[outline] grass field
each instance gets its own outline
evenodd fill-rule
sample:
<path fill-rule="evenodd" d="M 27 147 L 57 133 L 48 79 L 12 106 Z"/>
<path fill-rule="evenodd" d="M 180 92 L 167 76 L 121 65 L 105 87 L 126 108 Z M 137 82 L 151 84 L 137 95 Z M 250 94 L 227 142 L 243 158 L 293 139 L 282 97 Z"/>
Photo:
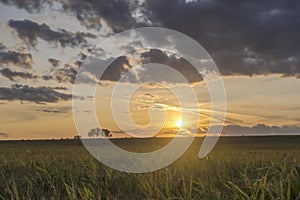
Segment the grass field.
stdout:
<path fill-rule="evenodd" d="M 168 167 L 151 173 L 141 174 L 129 174 L 111 169 L 101 164 L 88 153 L 83 146 L 77 145 L 75 140 L 51 141 L 0 141 L 0 199 L 139 199 L 250 199 L 300 199 L 300 136 L 272 137 L 257 137 L 221 138 L 216 146 L 207 158 L 199 160 L 197 156 L 202 139 L 197 138 L 189 150 L 178 160 Z M 167 143 L 169 139 L 114 139 L 113 141 L 122 148 L 138 152 L 142 151 L 153 150 Z"/>

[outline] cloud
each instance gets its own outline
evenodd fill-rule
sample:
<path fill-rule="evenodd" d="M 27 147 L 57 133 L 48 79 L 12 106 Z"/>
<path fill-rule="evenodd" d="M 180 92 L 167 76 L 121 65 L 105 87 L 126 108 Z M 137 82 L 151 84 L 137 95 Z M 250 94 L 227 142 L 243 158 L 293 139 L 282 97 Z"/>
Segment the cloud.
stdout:
<path fill-rule="evenodd" d="M 132 0 L 132 4 L 131 2 L 126 0 L 110 1 L 96 0 L 91 1 L 71 0 L 67 0 L 69 1 L 64 1 L 63 6 L 64 11 L 68 11 L 76 14 L 77 19 L 84 25 L 91 28 L 96 28 L 101 27 L 104 23 L 108 25 L 114 32 L 119 32 L 136 26 L 137 22 L 132 15 L 132 10 L 134 10 L 136 2 Z"/>
<path fill-rule="evenodd" d="M 49 108 L 39 109 L 35 111 L 47 113 L 62 114 L 69 113 L 67 112 L 71 110 L 71 107 L 63 107 L 59 108 Z"/>
<path fill-rule="evenodd" d="M 34 63 L 32 55 L 28 53 L 22 53 L 14 51 L 2 51 L 4 52 L 0 52 L 0 65 L 5 66 L 16 66 L 26 68 L 32 68 L 32 66 Z"/>
<path fill-rule="evenodd" d="M 146 6 L 149 10 L 148 17 L 153 23 L 159 26 L 176 30 L 188 35 L 199 42 L 209 53 L 215 61 L 221 72 L 225 75 L 245 75 L 250 76 L 258 74 L 262 74 L 277 73 L 289 76 L 299 76 L 300 70 L 300 47 L 295 41 L 300 41 L 299 17 L 300 19 L 300 4 L 296 1 L 261 1 L 257 0 L 251 1 L 239 1 L 235 2 L 214 0 L 216 1 L 199 1 L 187 2 L 180 0 L 168 0 L 164 1 L 156 0 L 146 0 Z"/>
<path fill-rule="evenodd" d="M 67 88 L 65 87 L 53 87 L 53 89 L 58 90 L 67 90 Z"/>
<path fill-rule="evenodd" d="M 64 1 L 60 0 L 55 1 L 39 0 L 28 0 L 24 2 L 17 0 L 12 0 L 8 1 L 4 0 L 1 0 L 2 3 L 9 5 L 13 5 L 20 9 L 24 9 L 30 13 L 41 13 L 45 7 L 49 7 L 51 9 L 54 2 L 61 4 L 61 9 L 57 7 L 53 8 L 57 11 L 58 9 L 62 12 L 71 14 L 73 16 L 83 25 L 88 28 L 100 29 L 104 24 L 111 28 L 113 32 L 120 32 L 135 27 L 140 26 L 144 26 L 145 24 L 142 16 L 138 17 L 132 16 L 137 12 L 142 13 L 143 11 L 141 5 L 138 1 L 120 0 L 115 1 L 95 0 L 90 1 L 72 0 L 68 0 Z"/>
<path fill-rule="evenodd" d="M 77 73 L 77 70 L 74 68 L 70 66 L 67 67 L 69 68 L 63 68 L 55 70 L 55 72 L 54 76 L 57 81 L 61 83 L 69 83 L 74 84 Z"/>
<path fill-rule="evenodd" d="M 0 137 L 4 137 L 5 138 L 9 136 L 9 134 L 8 133 L 0 132 Z"/>
<path fill-rule="evenodd" d="M 40 38 L 50 43 L 58 43 L 63 47 L 64 47 L 68 46 L 73 47 L 77 46 L 81 44 L 86 44 L 87 42 L 86 38 L 95 38 L 96 36 L 90 33 L 86 32 L 80 32 L 78 31 L 74 33 L 68 31 L 64 29 L 61 29 L 57 31 L 52 30 L 47 24 L 43 23 L 44 24 L 39 24 L 35 22 L 28 20 L 9 20 L 8 24 L 9 26 L 17 31 L 19 37 L 24 40 L 27 44 L 32 46 L 35 47 L 37 43 L 37 38 Z"/>
<path fill-rule="evenodd" d="M 4 87 L 0 87 L 0 100 L 6 100 L 10 101 L 14 100 L 29 101 L 37 103 L 46 103 L 46 102 L 50 103 L 57 102 L 63 100 L 68 100 L 72 99 L 72 95 L 70 94 L 66 94 L 58 92 L 53 89 L 49 87 L 31 87 L 26 85 L 22 85 L 16 84 L 14 85 L 13 85 L 9 88 Z"/>
<path fill-rule="evenodd" d="M 13 5 L 20 9 L 24 9 L 31 13 L 34 12 L 39 12 L 42 8 L 42 6 L 48 1 L 42 0 L 28 0 L 24 1 L 12 0 L 6 1 L 8 0 L 0 0 L 3 4 L 12 5 Z M 51 1 L 47 2 L 50 3 L 50 2 Z"/>
<path fill-rule="evenodd" d="M 40 110 L 36 110 L 39 111 L 47 113 L 67 113 L 64 111 L 57 110 L 51 109 L 52 110 L 47 109 L 44 109 Z"/>
<path fill-rule="evenodd" d="M 117 81 L 121 78 L 123 74 L 129 71 L 134 66 L 131 66 L 126 56 L 121 56 L 114 60 L 112 59 L 114 58 L 109 58 L 105 60 L 97 59 L 92 58 L 91 60 L 84 65 L 85 69 L 84 69 L 90 76 L 94 78 L 94 80 L 98 79 L 100 77 L 97 77 L 99 72 L 103 70 L 102 67 L 107 66 L 107 64 L 111 62 L 111 63 L 105 70 L 100 78 L 100 80 L 105 81 Z M 87 81 L 81 80 L 81 82 L 85 82 Z"/>
<path fill-rule="evenodd" d="M 42 79 L 46 81 L 53 80 L 54 79 L 53 76 L 49 75 L 44 75 L 43 74 Z"/>
<path fill-rule="evenodd" d="M 52 70 L 51 71 L 51 72 L 46 75 L 44 75 L 43 74 L 42 79 L 46 81 L 52 80 L 56 81 L 60 83 L 68 83 L 73 84 L 75 83 L 75 79 L 79 68 L 75 62 L 75 66 L 67 64 L 62 67 L 56 68 Z M 92 76 L 88 73 L 84 73 L 86 74 L 82 74 L 82 76 L 77 80 L 81 83 L 85 83 L 87 84 L 89 83 L 93 83 L 97 82 L 94 76 Z"/>
<path fill-rule="evenodd" d="M 0 51 L 7 49 L 6 48 L 6 47 L 1 41 L 0 43 Z"/>
<path fill-rule="evenodd" d="M 75 17 L 85 26 L 89 28 L 100 28 L 106 23 L 115 33 L 132 28 L 143 26 L 158 26 L 173 29 L 181 32 L 191 37 L 200 43 L 208 52 L 213 58 L 223 75 L 244 75 L 249 76 L 265 74 L 281 74 L 284 76 L 291 76 L 300 77 L 300 47 L 295 41 L 300 41 L 300 23 L 298 19 L 300 18 L 300 5 L 297 0 L 287 1 L 272 0 L 261 1 L 257 0 L 232 2 L 227 0 L 223 1 L 217 0 L 208 1 L 158 0 L 146 0 L 142 2 L 122 0 L 114 1 L 93 0 L 89 1 L 74 0 L 58 1 L 57 2 L 62 5 L 59 9 Z M 25 28 L 18 29 L 23 38 L 34 43 L 37 37 L 53 41 L 52 34 L 57 38 L 63 38 L 70 32 L 64 31 L 53 31 L 45 24 L 40 25 L 27 20 L 28 21 L 10 21 L 16 26 Z M 43 9 L 48 6 L 50 9 L 54 1 L 28 0 L 25 2 L 17 0 L 5 1 L 7 0 L 1 0 L 4 4 L 17 6 L 15 7 L 29 11 L 42 13 Z M 73 43 L 68 40 L 57 39 L 56 42 L 62 43 L 62 45 L 69 45 Z M 27 31 L 29 26 L 38 31 Z M 142 23 L 139 19 L 144 19 Z M 80 41 L 85 36 L 81 36 Z M 76 38 L 73 32 L 72 36 Z"/>
<path fill-rule="evenodd" d="M 170 67 L 176 70 L 187 79 L 190 83 L 202 81 L 203 80 L 200 74 L 199 73 L 189 62 L 182 58 L 178 58 L 173 55 L 168 55 L 167 53 L 157 49 L 149 49 L 151 50 L 145 52 L 141 54 L 141 59 L 143 64 L 148 63 L 159 63 Z"/>
<path fill-rule="evenodd" d="M 67 64 L 63 67 L 65 68 L 58 68 L 54 70 L 53 77 L 51 77 L 60 83 L 69 83 L 74 84 L 77 73 L 77 68 L 71 65 Z"/>
<path fill-rule="evenodd" d="M 162 69 L 160 74 L 157 74 L 157 71 L 153 69 L 155 64 L 150 65 L 153 66 L 143 66 L 150 63 L 159 63 L 170 67 L 176 70 L 187 79 L 190 83 L 202 81 L 202 78 L 198 71 L 188 62 L 184 58 L 179 58 L 173 55 L 170 55 L 160 50 L 154 49 L 149 49 L 151 50 L 141 53 L 140 57 L 133 57 L 136 55 L 131 55 L 121 56 L 114 60 L 113 58 L 109 58 L 105 60 L 97 59 L 90 59 L 89 62 L 85 63 L 85 69 L 92 75 L 96 77 L 101 70 L 101 66 L 107 66 L 107 64 L 111 62 L 111 64 L 106 69 L 101 76 L 101 80 L 106 81 L 118 81 L 125 73 L 130 72 L 126 76 L 122 81 L 126 81 L 131 83 L 142 82 L 147 82 L 151 81 L 156 82 L 163 81 L 173 83 L 183 82 L 183 78 L 179 79 L 178 74 L 171 74 L 167 77 L 164 75 L 169 72 L 168 69 Z M 133 58 L 136 62 L 132 62 Z"/>
<path fill-rule="evenodd" d="M 104 80 L 117 81 L 121 78 L 123 74 L 129 71 L 132 67 L 129 62 L 126 56 L 120 56 L 109 65 L 109 66 L 104 72 L 101 78 L 101 80 Z M 125 67 L 126 66 L 128 67 Z"/>
<path fill-rule="evenodd" d="M 77 69 L 71 65 L 67 64 L 63 66 L 65 67 L 56 67 L 56 68 L 51 70 L 47 75 L 43 75 L 42 78 L 42 79 L 46 81 L 53 80 L 54 80 L 60 83 L 69 83 L 73 84 L 75 80 L 77 72 Z M 56 65 L 57 61 L 56 63 L 57 60 L 53 61 L 50 62 L 52 62 Z M 60 64 L 60 61 L 59 62 Z"/>
<path fill-rule="evenodd" d="M 18 77 L 25 79 L 36 79 L 39 77 L 37 76 L 27 72 L 22 72 L 12 71 L 8 68 L 3 68 L 5 69 L 1 69 L 0 72 L 3 76 L 11 80 L 11 81 L 15 81 L 15 78 Z"/>
<path fill-rule="evenodd" d="M 53 58 L 49 58 L 48 60 L 50 64 L 54 67 L 58 67 L 61 63 L 61 61 Z"/>
<path fill-rule="evenodd" d="M 223 127 L 223 129 L 222 134 L 225 135 L 240 136 L 245 135 L 245 136 L 250 135 L 272 135 L 287 134 L 285 135 L 292 134 L 300 134 L 300 127 L 296 126 L 270 126 L 263 124 L 257 124 L 257 125 L 250 127 L 241 126 L 237 125 L 228 125 Z M 207 130 L 202 130 L 201 133 L 205 133 L 206 131 Z"/>

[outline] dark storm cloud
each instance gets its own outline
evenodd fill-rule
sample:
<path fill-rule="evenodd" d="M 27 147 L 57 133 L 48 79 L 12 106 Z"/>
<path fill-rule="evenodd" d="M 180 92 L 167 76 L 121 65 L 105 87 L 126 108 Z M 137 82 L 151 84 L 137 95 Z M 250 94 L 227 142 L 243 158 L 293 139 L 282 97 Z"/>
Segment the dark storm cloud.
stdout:
<path fill-rule="evenodd" d="M 111 63 L 107 69 L 105 70 L 100 79 L 103 80 L 118 81 L 121 77 L 121 76 L 132 68 L 132 67 L 129 63 L 126 56 L 123 56 L 119 57 Z M 123 67 L 125 66 L 128 66 L 128 68 Z"/>
<path fill-rule="evenodd" d="M 101 79 L 99 80 L 113 81 L 117 81 L 121 78 L 123 74 L 129 71 L 134 66 L 131 66 L 126 56 L 121 56 L 114 60 L 114 58 L 109 58 L 105 60 L 97 59 L 92 59 L 84 65 L 84 70 L 90 74 L 96 80 Z M 100 69 L 105 66 L 108 66 L 104 71 L 101 77 L 98 77 L 99 72 L 104 69 Z"/>
<path fill-rule="evenodd" d="M 185 59 L 176 57 L 173 55 L 169 55 L 166 53 L 160 50 L 156 49 L 150 49 L 150 50 L 141 54 L 141 59 L 144 64 L 147 63 L 156 63 L 163 64 L 167 66 L 171 67 L 176 70 L 181 74 L 190 82 L 198 82 L 202 80 L 202 78 L 199 74 L 197 70 L 187 61 Z"/>
<path fill-rule="evenodd" d="M 72 96 L 71 94 L 66 94 L 58 92 L 49 87 L 31 87 L 26 85 L 22 85 L 17 84 L 13 85 L 9 88 L 4 87 L 0 87 L 0 100 L 6 100 L 10 101 L 14 100 L 29 101 L 37 103 L 44 103 L 48 102 L 50 103 L 57 102 L 63 100 L 69 100 L 73 97 Z"/>
<path fill-rule="evenodd" d="M 102 25 L 100 20 L 103 19 L 108 26 L 111 27 L 114 32 L 118 32 L 132 28 L 136 26 L 137 24 L 134 18 L 132 17 L 131 12 L 136 3 L 135 1 L 119 0 L 114 1 L 94 0 L 89 1 L 73 0 L 68 0 L 63 2 L 63 6 L 64 10 L 75 14 L 77 18 L 81 23 L 87 27 L 96 28 Z"/>
<path fill-rule="evenodd" d="M 300 2 L 297 0 L 286 1 L 276 0 L 268 0 L 262 1 L 258 0 L 248 1 L 210 0 L 212 1 L 201 0 L 188 2 L 181 0 L 145 0 L 145 3 L 141 4 L 139 8 L 141 13 L 140 19 L 144 18 L 148 20 L 150 26 L 159 26 L 176 30 L 188 35 L 200 43 L 205 48 L 215 61 L 222 74 L 227 75 L 245 75 L 249 76 L 263 74 L 279 73 L 285 76 L 293 76 L 300 77 L 300 46 L 298 41 L 300 41 Z M 145 25 L 136 21 L 132 14 L 138 6 L 137 1 L 128 1 L 124 0 L 110 1 L 97 0 L 85 1 L 77 0 L 55 1 L 25 0 L 27 1 L 12 0 L 10 1 L 5 0 L 1 0 L 2 3 L 15 6 L 22 9 L 26 9 L 29 12 L 42 12 L 42 8 L 52 4 L 54 2 L 59 2 L 62 6 L 61 10 L 75 17 L 84 25 L 91 28 L 97 28 L 101 27 L 103 20 L 116 32 Z"/>
<path fill-rule="evenodd" d="M 37 76 L 27 72 L 22 72 L 12 71 L 8 68 L 3 68 L 5 69 L 1 69 L 0 72 L 3 76 L 11 80 L 11 81 L 15 81 L 16 76 L 17 77 L 25 79 L 36 79 L 39 77 Z"/>
<path fill-rule="evenodd" d="M 288 1 L 271 0 L 261 1 L 257 0 L 251 1 L 230 1 L 228 0 L 198 1 L 186 3 L 181 0 L 147 0 L 147 7 L 150 12 L 149 17 L 152 22 L 160 26 L 177 30 L 188 35 L 198 41 L 211 55 L 216 62 L 221 72 L 226 75 L 234 75 L 236 74 L 249 75 L 275 73 L 292 76 L 300 73 L 300 46 L 297 41 L 300 41 L 300 2 L 296 0 Z"/>
<path fill-rule="evenodd" d="M 235 125 L 228 125 L 223 127 L 223 129 L 222 134 L 227 135 L 235 135 L 239 136 L 243 135 L 247 136 L 248 135 L 270 135 L 287 134 L 285 135 L 292 134 L 299 134 L 300 132 L 300 127 L 296 126 L 270 126 L 263 124 L 257 124 L 257 125 L 250 127 L 241 126 Z M 203 133 L 207 131 L 205 130 L 203 130 Z"/>
<path fill-rule="evenodd" d="M 39 12 L 45 4 L 49 4 L 51 3 L 50 1 L 48 2 L 44 0 L 0 0 L 3 4 L 9 5 L 13 5 L 20 9 L 24 9 L 31 13 L 34 12 Z"/>
<path fill-rule="evenodd" d="M 122 0 L 111 1 L 99 0 L 84 1 L 78 0 L 62 0 L 52 1 L 42 0 L 44 1 L 36 0 L 28 0 L 24 1 L 14 0 L 6 1 L 8 0 L 0 0 L 3 3 L 7 5 L 13 5 L 20 9 L 24 9 L 30 13 L 37 13 L 42 12 L 43 8 L 47 7 L 51 7 L 52 3 L 61 3 L 62 7 L 61 11 L 67 13 L 68 13 L 77 18 L 80 22 L 82 24 L 88 28 L 94 28 L 98 29 L 102 27 L 103 22 L 109 26 L 114 32 L 118 32 L 129 29 L 136 26 L 138 24 L 131 14 L 133 10 L 137 8 L 138 5 L 136 1 Z M 59 8 L 55 8 L 56 11 Z"/>
<path fill-rule="evenodd" d="M 299 77 L 300 71 L 300 47 L 297 43 L 300 39 L 300 2 L 295 0 L 291 1 L 261 1 L 257 0 L 253 1 L 201 1 L 196 1 L 187 3 L 181 0 L 168 0 L 164 1 L 156 0 L 147 0 L 142 10 L 147 9 L 146 17 L 152 22 L 152 25 L 156 25 L 177 30 L 190 36 L 199 42 L 209 53 L 215 61 L 222 74 L 227 75 L 245 75 L 249 76 L 263 74 L 277 73 L 287 76 L 294 76 Z M 119 30 L 137 27 L 138 26 L 130 16 L 130 4 L 125 1 L 119 1 L 113 5 L 99 1 L 93 1 L 86 7 L 78 7 L 78 1 L 69 1 L 65 7 L 70 11 L 81 14 L 93 5 L 98 16 L 103 15 L 106 6 L 119 6 L 115 10 L 120 10 L 112 21 L 110 15 L 105 16 L 111 27 L 123 27 L 121 28 L 115 28 L 115 33 Z M 186 70 L 185 75 L 190 80 L 198 80 L 200 77 L 193 77 L 197 73 L 189 73 L 192 72 L 182 60 L 177 60 L 170 58 L 166 63 L 173 64 L 174 69 L 179 69 L 181 72 Z M 98 10 L 98 5 L 103 7 Z M 123 23 L 126 18 L 127 23 Z"/>
<path fill-rule="evenodd" d="M 26 68 L 32 68 L 32 66 L 34 63 L 32 55 L 28 53 L 22 53 L 14 51 L 3 51 L 1 52 L 0 53 L 0 65 L 3 66 L 16 66 Z"/>
<path fill-rule="evenodd" d="M 146 80 L 149 81 L 149 77 L 153 77 L 153 82 L 157 81 L 162 80 L 169 82 L 176 82 L 180 81 L 171 77 L 165 80 L 160 76 L 165 76 L 164 72 L 161 74 L 155 74 L 150 67 L 148 71 L 148 66 L 143 66 L 144 64 L 155 63 L 163 64 L 172 68 L 176 70 L 187 79 L 190 83 L 202 81 L 202 78 L 192 65 L 182 58 L 175 57 L 174 55 L 170 55 L 160 50 L 150 49 L 149 51 L 143 52 L 140 56 L 140 60 L 138 58 L 131 57 L 131 55 L 121 56 L 114 60 L 111 58 L 105 59 L 107 60 L 95 59 L 91 60 L 87 63 L 84 66 L 87 71 L 96 78 L 97 75 L 103 66 L 108 66 L 103 73 L 100 80 L 117 81 L 126 73 L 130 71 L 131 73 L 127 74 L 123 81 L 130 82 L 130 83 L 143 82 Z M 141 61 L 141 63 L 134 64 L 129 62 L 130 58 Z"/>
<path fill-rule="evenodd" d="M 61 61 L 53 58 L 49 58 L 48 60 L 50 64 L 54 67 L 58 67 L 61 63 Z"/>
<path fill-rule="evenodd" d="M 96 36 L 90 33 L 86 32 L 70 32 L 64 29 L 61 29 L 57 31 L 52 30 L 47 24 L 43 23 L 44 24 L 39 24 L 35 22 L 28 20 L 9 20 L 8 25 L 12 28 L 16 30 L 20 38 L 24 40 L 25 42 L 34 47 L 37 43 L 37 38 L 40 38 L 50 43 L 58 43 L 63 47 L 64 47 L 68 46 L 73 47 L 77 46 L 81 44 L 86 44 L 87 42 L 86 38 L 95 38 Z"/>

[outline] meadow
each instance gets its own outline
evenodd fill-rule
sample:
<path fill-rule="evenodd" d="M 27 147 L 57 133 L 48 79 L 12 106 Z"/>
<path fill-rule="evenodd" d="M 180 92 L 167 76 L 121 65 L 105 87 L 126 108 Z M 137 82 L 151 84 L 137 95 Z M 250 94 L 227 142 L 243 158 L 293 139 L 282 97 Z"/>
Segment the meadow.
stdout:
<path fill-rule="evenodd" d="M 142 174 L 130 174 L 117 171 L 103 165 L 93 158 L 82 145 L 78 145 L 75 140 L 33 141 L 0 141 L 0 199 L 123 199 L 232 199 L 243 200 L 265 199 L 276 200 L 300 199 L 300 136 L 273 136 L 271 137 L 222 137 L 211 153 L 204 159 L 199 160 L 197 156 L 202 139 L 197 138 L 187 152 L 173 164 L 158 171 Z M 150 151 L 160 147 L 167 143 L 169 139 L 151 138 L 153 139 L 112 139 L 116 144 L 125 149 L 137 152 Z"/>

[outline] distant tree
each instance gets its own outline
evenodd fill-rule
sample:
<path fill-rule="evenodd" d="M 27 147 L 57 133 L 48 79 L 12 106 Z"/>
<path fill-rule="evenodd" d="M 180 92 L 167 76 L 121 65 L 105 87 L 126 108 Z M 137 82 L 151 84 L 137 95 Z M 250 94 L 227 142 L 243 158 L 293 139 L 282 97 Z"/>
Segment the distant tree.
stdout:
<path fill-rule="evenodd" d="M 109 133 L 111 132 L 107 129 L 94 128 L 92 129 L 88 132 L 89 139 L 90 138 L 95 136 L 96 137 L 102 136 L 106 137 L 110 137 L 113 135 Z"/>
<path fill-rule="evenodd" d="M 111 132 L 107 129 L 102 129 L 102 133 L 103 133 L 105 137 L 110 137 L 113 135 L 109 133 Z"/>
<path fill-rule="evenodd" d="M 95 128 L 91 129 L 88 133 L 88 135 L 90 138 L 95 136 L 98 137 L 99 137 L 101 130 L 98 128 Z"/>
<path fill-rule="evenodd" d="M 74 140 L 76 141 L 77 145 L 81 145 L 82 144 L 81 140 L 81 136 L 80 135 L 76 135 L 75 137 L 74 135 Z"/>
<path fill-rule="evenodd" d="M 88 136 L 91 140 L 91 137 L 95 136 L 94 135 L 94 129 L 92 129 L 88 132 Z"/>
<path fill-rule="evenodd" d="M 101 133 L 101 129 L 100 128 L 96 128 L 95 131 L 95 135 L 94 133 L 95 137 L 99 137 Z"/>
<path fill-rule="evenodd" d="M 74 140 L 80 140 L 81 138 L 81 136 L 80 135 L 76 135 L 75 137 L 74 135 Z"/>

